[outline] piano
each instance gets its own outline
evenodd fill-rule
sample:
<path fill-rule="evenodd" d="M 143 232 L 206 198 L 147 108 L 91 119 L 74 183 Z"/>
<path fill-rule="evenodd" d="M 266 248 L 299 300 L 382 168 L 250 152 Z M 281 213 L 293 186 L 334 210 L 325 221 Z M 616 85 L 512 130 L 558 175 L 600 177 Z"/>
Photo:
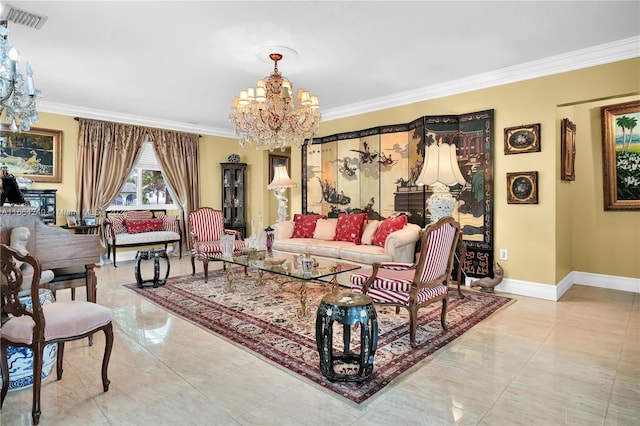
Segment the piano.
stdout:
<path fill-rule="evenodd" d="M 36 207 L 26 206 L 0 206 L 0 242 L 9 246 L 11 230 L 15 227 L 23 226 L 29 228 L 31 234 L 27 247 L 30 253 L 38 259 L 43 270 L 48 269 L 52 270 L 55 276 L 50 285 L 52 291 L 65 288 L 73 288 L 86 285 L 87 289 L 87 300 L 95 303 L 97 281 L 94 268 L 96 263 L 100 263 L 100 244 L 99 235 L 75 235 L 61 228 L 44 224 L 40 219 Z"/>

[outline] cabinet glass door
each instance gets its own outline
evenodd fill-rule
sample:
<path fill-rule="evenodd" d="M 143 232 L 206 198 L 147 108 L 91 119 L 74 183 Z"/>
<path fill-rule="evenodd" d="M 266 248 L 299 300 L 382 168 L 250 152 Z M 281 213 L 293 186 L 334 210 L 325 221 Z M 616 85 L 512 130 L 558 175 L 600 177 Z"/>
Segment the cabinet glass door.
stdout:
<path fill-rule="evenodd" d="M 229 169 L 223 170 L 223 209 L 224 221 L 225 225 L 232 225 L 233 218 L 234 198 L 235 200 L 234 191 L 234 178 L 233 171 Z"/>
<path fill-rule="evenodd" d="M 245 210 L 244 201 L 244 184 L 243 180 L 244 178 L 242 169 L 235 169 L 234 194 L 235 198 L 234 203 L 235 212 L 234 210 L 234 226 L 244 226 L 244 208 Z"/>

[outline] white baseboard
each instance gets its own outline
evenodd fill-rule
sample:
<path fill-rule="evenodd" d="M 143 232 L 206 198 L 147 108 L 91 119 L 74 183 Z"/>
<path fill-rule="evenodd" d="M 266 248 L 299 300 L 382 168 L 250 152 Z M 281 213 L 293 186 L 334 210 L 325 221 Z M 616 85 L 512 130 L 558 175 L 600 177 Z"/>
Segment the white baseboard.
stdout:
<path fill-rule="evenodd" d="M 556 285 L 537 283 L 505 278 L 499 285 L 495 287 L 497 291 L 554 301 L 558 300 L 575 284 L 630 292 L 635 293 L 640 293 L 640 279 L 583 272 L 573 271 L 566 276 Z"/>

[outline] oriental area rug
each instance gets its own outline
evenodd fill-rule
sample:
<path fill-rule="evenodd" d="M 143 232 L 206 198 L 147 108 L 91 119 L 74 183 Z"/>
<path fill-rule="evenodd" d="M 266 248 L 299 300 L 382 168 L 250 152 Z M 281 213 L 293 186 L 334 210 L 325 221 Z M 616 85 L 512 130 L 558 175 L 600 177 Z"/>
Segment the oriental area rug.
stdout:
<path fill-rule="evenodd" d="M 169 311 L 207 330 L 279 367 L 295 373 L 300 377 L 357 404 L 364 402 L 419 363 L 513 300 L 502 296 L 471 290 L 463 290 L 465 298 L 461 299 L 455 289 L 451 287 L 447 315 L 448 331 L 443 331 L 440 323 L 441 301 L 419 310 L 416 340 L 419 347 L 411 349 L 409 342 L 409 317 L 406 308 L 396 314 L 394 307 L 376 306 L 379 333 L 373 373 L 364 382 L 331 382 L 322 375 L 319 365 L 319 357 L 315 337 L 315 313 L 323 295 L 331 291 L 328 284 L 308 283 L 308 305 L 311 309 L 311 317 L 298 319 L 295 312 L 300 308 L 299 285 L 289 284 L 281 286 L 271 282 L 258 286 L 255 281 L 245 278 L 239 268 L 234 292 L 223 292 L 227 275 L 222 271 L 210 271 L 208 283 L 204 283 L 202 273 L 169 278 L 165 285 L 155 288 L 138 288 L 136 284 L 128 284 L 124 286 Z M 335 323 L 333 340 L 336 352 L 343 349 L 340 326 Z M 358 331 L 351 333 L 353 340 L 361 335 Z M 351 350 L 359 353 L 358 341 Z"/>

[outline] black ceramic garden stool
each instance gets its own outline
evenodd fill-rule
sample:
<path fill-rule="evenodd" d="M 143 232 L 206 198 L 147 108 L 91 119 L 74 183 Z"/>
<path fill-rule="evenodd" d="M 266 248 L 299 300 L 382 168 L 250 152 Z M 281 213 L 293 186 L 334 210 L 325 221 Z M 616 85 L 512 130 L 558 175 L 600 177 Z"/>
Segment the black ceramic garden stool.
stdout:
<path fill-rule="evenodd" d="M 139 288 L 151 286 L 155 288 L 166 283 L 170 270 L 170 261 L 166 251 L 164 248 L 155 248 L 157 249 L 138 250 L 136 256 L 134 270 L 137 283 Z M 141 275 L 141 262 L 144 260 L 154 260 L 154 271 L 153 278 L 147 279 L 143 279 Z M 160 259 L 164 259 L 166 263 L 166 272 L 164 278 L 160 279 Z"/>
<path fill-rule="evenodd" d="M 373 362 L 377 344 L 378 332 L 377 315 L 371 298 L 365 294 L 337 291 L 325 295 L 319 305 L 316 318 L 316 339 L 320 360 L 320 368 L 323 375 L 331 381 L 363 381 L 373 373 Z M 334 353 L 333 348 L 333 329 L 334 321 L 343 325 L 343 340 L 344 348 L 342 352 Z M 350 352 L 351 326 L 357 323 L 360 327 L 360 353 Z M 357 372 L 336 373 L 335 369 L 336 363 L 344 364 L 353 364 L 358 366 Z"/>

